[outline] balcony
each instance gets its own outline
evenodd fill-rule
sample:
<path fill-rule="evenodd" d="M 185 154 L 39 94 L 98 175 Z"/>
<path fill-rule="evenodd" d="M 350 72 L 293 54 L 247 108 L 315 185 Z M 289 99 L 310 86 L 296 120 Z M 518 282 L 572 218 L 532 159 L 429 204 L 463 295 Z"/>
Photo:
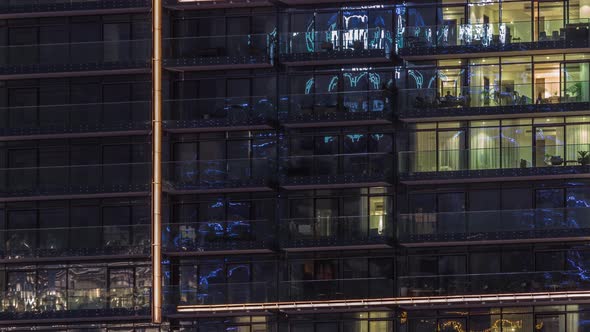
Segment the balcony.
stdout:
<path fill-rule="evenodd" d="M 392 236 L 391 221 L 388 215 L 373 215 L 371 216 L 351 216 L 329 217 L 305 218 L 294 218 L 281 220 L 281 247 L 286 250 L 295 251 L 327 249 L 351 248 L 349 247 L 369 249 L 386 248 L 390 247 Z"/>
<path fill-rule="evenodd" d="M 165 307 L 167 312 L 174 312 L 177 305 L 211 305 L 257 303 L 278 301 L 282 302 L 315 300 L 313 301 L 352 299 L 381 298 L 391 298 L 394 292 L 393 278 L 374 277 L 376 278 L 361 278 L 316 280 L 280 281 L 278 285 L 270 281 L 258 281 L 234 283 L 218 283 L 207 280 L 193 286 L 168 286 L 164 288 Z"/>
<path fill-rule="evenodd" d="M 545 115 L 563 115 L 563 113 L 586 111 L 590 108 L 590 96 L 585 92 L 590 90 L 590 83 L 586 81 L 568 81 L 566 82 L 551 82 L 545 83 L 547 87 L 561 87 L 552 95 L 540 99 L 532 92 L 539 89 L 533 83 L 512 85 L 510 88 L 494 86 L 471 86 L 459 88 L 458 93 L 443 96 L 442 89 L 400 89 L 398 95 L 398 116 L 404 121 L 421 118 L 469 118 L 488 117 L 506 115 L 537 115 L 541 113 Z"/>
<path fill-rule="evenodd" d="M 65 15 L 70 15 L 74 14 L 81 15 L 115 13 L 124 13 L 143 12 L 148 11 L 151 4 L 150 0 L 125 0 L 121 1 L 111 0 L 30 0 L 26 1 L 20 0 L 5 0 L 0 5 L 0 18 L 14 18 L 40 16 L 44 13 L 50 13 L 53 15 L 56 13 L 61 13 Z"/>
<path fill-rule="evenodd" d="M 150 173 L 151 167 L 149 163 L 129 163 L 127 164 L 110 164 L 32 167 L 18 168 L 6 168 L 0 169 L 0 201 L 15 201 L 36 198 L 50 199 L 56 197 L 65 198 L 69 197 L 100 196 L 120 196 L 141 195 L 150 191 Z"/>
<path fill-rule="evenodd" d="M 2 241 L 0 261 L 9 262 L 44 260 L 55 260 L 59 258 L 67 259 L 78 258 L 86 259 L 90 257 L 100 257 L 104 259 L 108 256 L 138 256 L 145 257 L 150 254 L 150 220 L 145 220 L 142 224 L 128 225 L 80 226 L 43 228 L 17 229 L 5 229 L 0 231 L 0 237 Z"/>
<path fill-rule="evenodd" d="M 589 40 L 589 30 L 590 26 L 587 20 L 582 20 L 578 22 L 571 22 L 564 25 L 563 20 L 548 21 L 542 23 L 529 21 L 506 23 L 485 23 L 426 26 L 413 26 L 405 27 L 401 35 L 399 55 L 408 59 L 432 56 L 448 56 L 460 54 L 520 51 L 538 51 L 562 49 L 578 49 L 582 50 L 590 45 Z M 550 30 L 533 29 L 538 23 Z"/>
<path fill-rule="evenodd" d="M 393 282 L 393 278 L 373 277 L 375 278 L 354 278 L 346 279 L 312 280 L 284 281 L 279 283 L 280 301 L 314 301 L 333 300 L 356 299 L 381 298 L 388 298 L 393 297 L 394 289 Z"/>
<path fill-rule="evenodd" d="M 174 132 L 187 132 L 233 130 L 247 130 L 272 129 L 276 116 L 276 107 L 273 99 L 265 96 L 245 96 L 243 97 L 209 98 L 195 99 L 172 100 L 164 101 L 164 111 L 169 120 L 164 121 L 164 125 L 167 131 Z"/>
<path fill-rule="evenodd" d="M 258 7 L 263 6 L 270 6 L 273 4 L 267 0 L 163 0 L 164 7 L 175 10 L 190 10 L 203 9 L 226 8 Z"/>
<path fill-rule="evenodd" d="M 164 287 L 164 300 L 165 298 L 164 310 L 169 313 L 173 313 L 178 305 L 206 305 L 229 304 L 270 302 L 276 300 L 276 286 L 271 282 L 260 281 L 246 282 L 224 283 L 216 282 L 203 277 L 201 282 L 188 285 L 179 286 L 177 285 Z"/>
<path fill-rule="evenodd" d="M 100 317 L 105 320 L 110 317 L 133 318 L 139 316 L 149 316 L 151 303 L 150 298 L 151 291 L 147 288 L 97 288 L 69 289 L 65 287 L 47 287 L 39 290 L 29 289 L 17 289 L 5 291 L 1 297 L 2 310 L 0 312 L 0 324 L 14 324 L 14 320 L 36 320 L 34 321 L 68 318 L 72 319 L 77 318 L 83 319 Z"/>
<path fill-rule="evenodd" d="M 410 276 L 398 277 L 398 296 L 405 297 L 415 297 L 477 294 L 547 292 L 590 290 L 590 283 L 587 279 L 585 271 L 572 270 L 570 271 L 524 272 L 448 275 Z"/>
<path fill-rule="evenodd" d="M 427 151 L 412 151 L 399 153 L 399 165 L 400 181 L 404 183 L 418 184 L 422 183 L 429 184 L 453 182 L 506 181 L 544 179 L 573 178 L 586 178 L 590 176 L 590 165 L 579 157 L 578 152 L 590 150 L 588 144 L 571 144 L 573 145 L 536 146 L 472 149 Z"/>
<path fill-rule="evenodd" d="M 392 120 L 392 97 L 386 91 L 376 90 L 372 91 L 346 92 L 339 92 L 308 94 L 296 94 L 280 96 L 279 107 L 279 121 L 287 127 L 300 127 L 356 125 L 372 125 L 389 124 Z"/>
<path fill-rule="evenodd" d="M 108 133 L 119 135 L 129 133 L 146 133 L 150 130 L 151 122 L 150 116 L 151 101 L 139 101 L 137 102 L 112 102 L 81 104 L 47 105 L 27 106 L 17 106 L 0 108 L 4 120 L 0 126 L 0 138 L 4 140 L 20 140 L 27 137 L 54 136 L 68 137 L 75 136 L 104 136 Z"/>
<path fill-rule="evenodd" d="M 251 158 L 247 159 L 234 159 L 212 160 L 167 162 L 163 164 L 164 174 L 168 175 L 163 186 L 165 191 L 172 194 L 231 192 L 266 191 L 272 190 L 275 170 L 272 160 L 265 158 Z"/>
<path fill-rule="evenodd" d="M 516 242 L 521 243 L 525 240 L 540 241 L 556 241 L 572 238 L 579 240 L 588 239 L 590 235 L 590 208 L 566 208 L 564 209 L 537 209 L 515 210 L 470 211 L 456 212 L 399 214 L 397 223 L 398 227 L 397 236 L 398 241 L 406 246 L 451 245 L 457 245 L 458 243 L 481 242 L 493 243 L 498 242 Z"/>
<path fill-rule="evenodd" d="M 43 77 L 56 77 L 82 75 L 87 75 L 94 72 L 117 74 L 148 73 L 150 69 L 151 40 L 140 40 L 99 41 L 89 42 L 4 46 L 0 47 L 0 79 L 17 79 Z"/>
<path fill-rule="evenodd" d="M 270 252 L 274 247 L 275 229 L 274 224 L 272 220 L 231 220 L 227 221 L 190 222 L 170 223 L 166 224 L 163 229 L 163 240 L 164 252 L 171 255 L 176 254 L 180 254 L 209 252 L 231 252 L 233 253 L 246 251 L 253 252 Z"/>
<path fill-rule="evenodd" d="M 390 62 L 393 42 L 391 31 L 380 29 L 358 29 L 356 30 L 343 30 L 296 32 L 283 33 L 280 37 L 279 54 L 280 62 L 289 66 L 340 64 L 361 64 L 385 62 Z"/>
<path fill-rule="evenodd" d="M 364 187 L 374 187 L 387 186 L 393 183 L 393 156 L 386 153 L 361 153 L 355 154 L 314 155 L 280 158 L 280 185 L 287 190 L 321 188 Z"/>
<path fill-rule="evenodd" d="M 176 71 L 188 71 L 238 69 L 269 68 L 273 66 L 276 49 L 274 38 L 271 34 L 250 34 L 246 35 L 190 37 L 164 39 L 165 51 L 164 67 L 169 70 Z"/>
<path fill-rule="evenodd" d="M 277 0 L 277 2 L 290 6 L 305 5 L 329 4 L 337 3 L 341 3 L 341 0 L 286 0 Z M 348 1 L 350 2 L 346 4 L 348 5 L 361 5 L 370 3 L 374 3 L 374 1 L 372 0 L 355 0 L 353 1 Z"/>

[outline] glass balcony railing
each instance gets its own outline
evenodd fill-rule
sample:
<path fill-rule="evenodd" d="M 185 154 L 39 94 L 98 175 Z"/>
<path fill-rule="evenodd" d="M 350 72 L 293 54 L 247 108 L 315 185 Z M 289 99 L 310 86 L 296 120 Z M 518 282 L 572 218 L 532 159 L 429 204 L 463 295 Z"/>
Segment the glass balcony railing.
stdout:
<path fill-rule="evenodd" d="M 397 226 L 397 240 L 403 243 L 444 241 L 479 241 L 571 237 L 584 237 L 590 235 L 590 208 L 573 208 L 557 209 L 549 208 L 543 209 L 473 211 L 435 213 L 423 213 L 425 212 L 398 215 Z"/>
<path fill-rule="evenodd" d="M 0 14 L 5 13 L 25 13 L 51 11 L 76 10 L 109 9 L 131 8 L 140 7 L 148 7 L 150 3 L 149 0 L 127 0 L 123 1 L 109 0 L 5 0 L 0 3 Z"/>
<path fill-rule="evenodd" d="M 84 71 L 149 68 L 150 62 L 151 40 L 144 39 L 136 40 L 100 41 L 28 45 L 0 46 L 0 74 L 5 75 L 44 72 Z"/>
<path fill-rule="evenodd" d="M 284 246 L 309 246 L 311 242 L 320 245 L 352 245 L 386 243 L 392 238 L 391 219 L 388 215 L 375 215 L 371 216 L 351 216 L 329 217 L 303 218 L 294 218 L 281 220 L 282 226 L 281 237 Z"/>
<path fill-rule="evenodd" d="M 272 160 L 267 158 L 246 158 L 242 159 L 203 160 L 195 161 L 185 161 L 167 162 L 163 164 L 164 172 L 167 176 L 164 188 L 170 191 L 188 191 L 215 190 L 224 189 L 267 188 L 273 179 L 274 169 Z"/>
<path fill-rule="evenodd" d="M 559 47 L 589 47 L 589 20 L 580 20 L 567 23 L 562 20 L 546 20 L 542 22 L 525 21 L 517 22 L 493 23 L 449 24 L 429 26 L 409 26 L 404 28 L 400 45 L 402 54 L 409 53 L 417 49 L 421 50 L 425 48 L 447 50 L 457 50 L 459 54 L 471 51 L 483 51 L 491 49 L 509 49 L 513 46 L 517 48 L 532 49 L 532 45 L 545 43 L 552 48 Z"/>
<path fill-rule="evenodd" d="M 0 108 L 0 116 L 5 120 L 0 125 L 0 136 L 33 135 L 94 132 L 101 131 L 117 131 L 148 130 L 151 125 L 151 101 L 138 101 L 136 102 L 112 102 L 81 104 L 48 105 L 28 106 L 17 106 Z"/>
<path fill-rule="evenodd" d="M 399 172 L 403 174 L 414 173 L 422 173 L 468 171 L 477 171 L 507 169 L 519 169 L 524 170 L 534 168 L 550 168 L 556 171 L 559 167 L 570 166 L 582 166 L 590 164 L 590 157 L 581 158 L 579 153 L 590 151 L 590 144 L 569 144 L 565 145 L 556 145 L 490 148 L 451 150 L 399 152 Z"/>
<path fill-rule="evenodd" d="M 276 117 L 276 103 L 274 99 L 266 96 L 244 96 L 242 97 L 208 98 L 196 99 L 170 100 L 164 101 L 164 111 L 168 119 L 164 122 L 167 129 L 199 128 L 233 126 L 252 126 L 269 125 Z"/>
<path fill-rule="evenodd" d="M 285 186 L 314 185 L 324 185 L 380 183 L 386 184 L 392 182 L 393 168 L 393 155 L 385 153 L 360 153 L 354 154 L 314 155 L 285 157 L 280 160 L 280 167 L 281 185 Z"/>
<path fill-rule="evenodd" d="M 163 0 L 164 6 L 167 7 L 171 7 L 175 9 L 183 9 L 206 8 L 212 8 L 216 7 L 223 8 L 227 8 L 228 5 L 233 6 L 238 8 L 249 7 L 256 7 L 262 5 L 266 5 L 269 3 L 265 0 L 226 0 L 218 1 L 188 0 Z"/>
<path fill-rule="evenodd" d="M 340 279 L 318 280 L 283 281 L 279 283 L 280 301 L 311 301 L 352 299 L 383 298 L 393 297 L 394 292 L 393 279 L 389 278 L 376 277 L 374 278 L 360 278 Z"/>
<path fill-rule="evenodd" d="M 17 289 L 5 291 L 1 294 L 1 304 L 0 319 L 38 318 L 83 317 L 95 317 L 99 314 L 103 316 L 113 315 L 122 316 L 149 315 L 151 292 L 149 288 L 97 288 L 69 289 L 65 287 L 45 287 L 41 289 Z"/>
<path fill-rule="evenodd" d="M 586 290 L 590 289 L 590 283 L 587 279 L 585 271 L 566 271 L 528 272 L 478 274 L 445 275 L 411 276 L 398 277 L 398 296 L 405 297 L 412 297 L 435 296 L 502 293 L 554 292 L 565 291 Z"/>
<path fill-rule="evenodd" d="M 198 284 L 182 286 L 164 286 L 164 293 L 165 305 L 169 311 L 175 310 L 177 305 L 207 305 L 226 304 L 255 303 L 276 301 L 276 285 L 270 282 L 248 282 L 218 283 L 206 279 Z"/>
<path fill-rule="evenodd" d="M 329 122 L 338 121 L 381 121 L 386 122 L 391 121 L 393 96 L 388 91 L 382 90 L 375 90 L 373 91 L 335 92 L 322 93 L 282 95 L 279 101 L 279 115 L 281 122 L 288 123 L 299 123 L 320 122 L 325 121 Z"/>
<path fill-rule="evenodd" d="M 324 53 L 328 55 L 328 60 L 330 55 L 336 55 L 336 52 L 368 52 L 379 51 L 375 54 L 389 58 L 392 51 L 393 39 L 391 31 L 380 28 L 375 28 L 371 29 L 358 29 L 342 30 L 320 31 L 296 32 L 281 33 L 279 49 L 281 56 L 299 54 L 320 53 Z"/>
<path fill-rule="evenodd" d="M 0 169 L 0 197 L 13 197 L 49 195 L 80 195 L 104 193 L 145 192 L 150 190 L 150 173 L 151 167 L 149 163 L 129 163 L 125 164 L 109 164 L 85 165 L 33 167 L 17 168 L 6 168 Z"/>
<path fill-rule="evenodd" d="M 272 64 L 275 54 L 275 45 L 274 38 L 269 34 L 248 34 L 246 35 L 229 35 L 211 36 L 170 38 L 164 40 L 165 50 L 169 51 L 165 55 L 166 61 L 163 63 L 167 66 L 185 67 L 211 65 L 247 65 Z"/>
<path fill-rule="evenodd" d="M 317 280 L 283 281 L 279 282 L 278 286 L 272 282 L 252 282 L 216 283 L 208 281 L 192 286 L 167 286 L 164 290 L 164 297 L 167 303 L 168 310 L 174 310 L 177 305 L 201 305 L 234 304 L 282 301 L 331 300 L 350 299 L 358 299 L 384 297 L 392 297 L 394 293 L 393 278 L 386 278 L 376 277 L 374 278 L 362 278 Z"/>
<path fill-rule="evenodd" d="M 227 221 L 189 222 L 171 223 L 165 224 L 163 228 L 163 242 L 164 250 L 168 252 L 180 252 L 210 250 L 269 249 L 274 242 L 275 235 L 275 229 L 273 221 L 269 220 L 229 220 Z"/>
<path fill-rule="evenodd" d="M 57 257 L 101 256 L 112 255 L 145 255 L 150 253 L 150 234 L 151 230 L 149 220 L 143 220 L 142 224 L 128 225 L 80 226 L 44 228 L 16 229 L 5 229 L 0 231 L 0 240 L 3 244 L 0 248 L 1 258 L 15 260 L 28 258 Z"/>
<path fill-rule="evenodd" d="M 568 81 L 566 82 L 545 82 L 542 89 L 533 83 L 519 84 L 511 84 L 503 86 L 468 86 L 455 89 L 401 89 L 398 94 L 398 110 L 401 115 L 406 117 L 423 115 L 434 116 L 458 115 L 465 111 L 465 115 L 474 115 L 488 113 L 500 114 L 506 112 L 506 108 L 511 111 L 522 113 L 527 112 L 540 112 L 544 110 L 554 111 L 558 108 L 569 110 L 576 107 L 576 103 L 580 103 L 579 109 L 586 109 L 590 99 L 590 81 Z"/>

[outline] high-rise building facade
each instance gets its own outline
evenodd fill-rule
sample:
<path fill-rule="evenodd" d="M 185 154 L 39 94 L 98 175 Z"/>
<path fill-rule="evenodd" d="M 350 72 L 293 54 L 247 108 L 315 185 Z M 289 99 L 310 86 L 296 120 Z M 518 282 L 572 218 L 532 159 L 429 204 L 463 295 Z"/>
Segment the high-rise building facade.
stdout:
<path fill-rule="evenodd" d="M 0 11 L 0 331 L 383 332 L 577 332 L 590 331 L 590 1 L 417 0 L 412 2 L 307 0 L 3 0 Z"/>

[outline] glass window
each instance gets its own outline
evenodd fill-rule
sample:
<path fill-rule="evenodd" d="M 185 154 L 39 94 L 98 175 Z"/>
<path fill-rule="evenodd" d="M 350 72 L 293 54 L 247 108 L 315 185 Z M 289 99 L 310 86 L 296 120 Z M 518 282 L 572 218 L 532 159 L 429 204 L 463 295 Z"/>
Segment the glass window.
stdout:
<path fill-rule="evenodd" d="M 524 272 L 533 270 L 533 259 L 532 254 L 528 251 L 521 251 L 516 250 L 512 251 L 507 251 L 502 253 L 502 272 Z"/>
<path fill-rule="evenodd" d="M 67 231 L 68 223 L 68 210 L 65 208 L 49 208 L 39 210 L 39 221 L 40 225 L 39 240 L 39 248 L 45 250 L 62 250 L 68 247 L 68 235 Z"/>
<path fill-rule="evenodd" d="M 410 276 L 422 276 L 420 275 L 429 276 L 438 275 L 438 258 L 435 256 L 411 256 L 408 260 L 408 272 Z"/>
<path fill-rule="evenodd" d="M 7 274 L 7 292 L 14 297 L 15 301 L 10 301 L 5 309 L 14 312 L 34 311 L 36 308 L 36 301 L 27 300 L 36 298 L 36 271 L 9 271 Z"/>
<path fill-rule="evenodd" d="M 67 147 L 42 147 L 38 153 L 40 170 L 39 168 L 39 185 L 43 191 L 59 191 L 63 190 L 64 184 L 68 184 L 68 171 L 67 167 L 54 167 L 57 166 L 63 166 L 67 164 L 68 156 Z M 84 183 L 79 183 L 75 185 L 81 185 Z"/>
<path fill-rule="evenodd" d="M 491 252 L 489 253 L 472 253 L 470 256 L 470 274 L 487 273 L 496 273 L 500 272 L 500 261 L 501 263 L 500 254 Z"/>
<path fill-rule="evenodd" d="M 38 105 L 38 92 L 36 88 L 10 88 L 8 91 L 9 106 L 14 107 L 14 110 L 9 110 L 8 117 L 8 123 L 10 127 L 19 128 L 37 127 L 38 116 L 37 111 L 37 107 L 32 107 Z"/>
<path fill-rule="evenodd" d="M 532 209 L 533 205 L 532 190 L 525 188 L 506 188 L 502 190 L 502 209 L 505 210 Z"/>
<path fill-rule="evenodd" d="M 538 41 L 556 41 L 560 40 L 562 36 L 565 37 L 564 26 L 564 3 L 560 1 L 540 1 L 538 2 L 533 2 L 534 8 L 534 15 L 537 27 L 539 33 L 538 37 Z"/>
<path fill-rule="evenodd" d="M 134 301 L 134 268 L 114 268 L 109 270 L 109 308 L 133 308 L 135 304 Z"/>
<path fill-rule="evenodd" d="M 38 293 L 39 309 L 43 311 L 59 311 L 67 309 L 67 279 L 66 281 L 67 271 L 64 269 L 42 269 L 38 271 L 37 278 L 37 289 Z"/>
<path fill-rule="evenodd" d="M 502 141 L 502 168 L 524 168 L 531 167 L 534 165 L 532 157 L 533 156 L 532 141 L 532 126 L 510 126 L 510 127 L 501 127 Z"/>
<path fill-rule="evenodd" d="M 37 27 L 11 27 L 8 31 L 8 43 L 12 46 L 8 48 L 9 63 L 13 65 L 21 65 L 38 63 L 38 37 Z"/>
<path fill-rule="evenodd" d="M 563 271 L 565 268 L 565 252 L 561 251 L 550 251 L 548 252 L 537 252 L 535 255 L 535 271 Z"/>
<path fill-rule="evenodd" d="M 465 132 L 462 130 L 455 131 L 438 131 L 438 171 L 456 171 L 465 169 Z"/>
<path fill-rule="evenodd" d="M 470 170 L 483 169 L 496 169 L 500 167 L 500 130 L 497 126 L 490 128 L 472 128 L 470 131 L 470 152 L 469 156 L 470 160 Z"/>
<path fill-rule="evenodd" d="M 11 255 L 25 256 L 32 257 L 37 246 L 37 231 L 30 231 L 37 228 L 37 219 L 35 210 L 13 210 L 8 212 L 8 218 L 7 222 L 8 232 L 6 242 L 6 250 Z"/>
<path fill-rule="evenodd" d="M 494 102 L 498 105 L 519 105 L 532 104 L 534 99 L 533 96 L 531 83 L 532 75 L 532 65 L 528 63 L 524 64 L 519 64 L 501 65 L 501 85 L 495 90 Z M 559 78 L 556 79 L 559 83 Z"/>
<path fill-rule="evenodd" d="M 104 227 L 103 234 L 103 245 L 106 247 L 118 248 L 125 247 L 130 245 L 131 217 L 131 211 L 130 207 L 122 206 L 124 207 L 103 207 L 103 223 Z"/>
<path fill-rule="evenodd" d="M 132 45 L 127 41 L 131 39 L 131 27 L 129 23 L 105 23 L 103 26 L 103 40 L 108 42 L 104 43 L 103 56 L 104 62 L 116 62 L 129 60 L 131 57 L 131 49 Z"/>
<path fill-rule="evenodd" d="M 100 267 L 78 267 L 74 268 L 70 268 L 68 274 L 68 302 L 70 310 L 101 309 L 105 307 L 106 303 L 106 268 Z"/>
<path fill-rule="evenodd" d="M 496 104 L 496 96 L 499 92 L 500 67 L 496 65 L 485 64 L 486 60 L 482 59 L 482 65 L 474 65 L 473 62 L 469 68 L 470 73 L 469 90 L 469 101 L 471 107 L 475 107 L 492 106 Z"/>
<path fill-rule="evenodd" d="M 411 134 L 410 139 L 410 152 L 401 155 L 403 161 L 407 161 L 406 165 L 402 164 L 400 168 L 404 171 L 429 172 L 437 170 L 437 162 L 436 154 L 437 146 L 436 131 L 419 131 Z"/>
<path fill-rule="evenodd" d="M 566 140 L 567 144 L 566 149 L 566 154 L 565 156 L 567 165 L 577 165 L 579 162 L 579 158 L 582 157 L 581 153 L 590 153 L 590 124 L 579 124 L 575 125 L 570 125 L 566 126 Z"/>
<path fill-rule="evenodd" d="M 99 208 L 96 206 L 75 206 L 70 209 L 71 226 L 69 240 L 70 245 L 73 249 L 86 249 L 95 250 L 102 248 L 101 241 L 101 236 L 96 235 L 101 233 Z M 85 251 L 80 250 L 81 253 Z"/>

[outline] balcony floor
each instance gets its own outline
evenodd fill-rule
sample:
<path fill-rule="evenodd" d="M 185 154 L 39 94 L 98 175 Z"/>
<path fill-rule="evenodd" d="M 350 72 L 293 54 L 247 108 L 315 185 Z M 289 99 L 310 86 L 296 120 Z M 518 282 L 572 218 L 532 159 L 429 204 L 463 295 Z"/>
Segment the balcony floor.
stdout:
<path fill-rule="evenodd" d="M 280 62 L 288 66 L 308 66 L 321 65 L 344 64 L 384 63 L 391 62 L 390 56 L 383 50 L 357 50 L 335 51 L 300 53 L 281 54 L 279 57 Z"/>
<path fill-rule="evenodd" d="M 567 115 L 574 115 L 578 113 L 587 113 L 590 108 L 590 102 L 568 102 L 566 103 L 544 104 L 510 105 L 502 106 L 466 107 L 431 108 L 413 109 L 399 112 L 399 120 L 406 122 L 433 121 L 447 121 L 451 118 L 458 120 L 480 119 L 487 118 L 497 118 L 498 116 L 515 118 L 526 116 L 537 116 L 541 114 L 544 116 L 563 116 L 567 111 Z"/>
<path fill-rule="evenodd" d="M 171 71 L 185 72 L 186 71 L 201 71 L 224 70 L 254 69 L 265 68 L 272 68 L 273 64 L 268 56 L 219 56 L 215 57 L 203 57 L 175 59 L 165 59 L 163 62 L 164 69 Z"/>
<path fill-rule="evenodd" d="M 451 46 L 438 48 L 430 47 L 419 47 L 403 48 L 399 50 L 398 56 L 405 60 L 449 59 L 455 59 L 458 55 L 462 58 L 481 57 L 484 53 L 486 57 L 501 56 L 521 55 L 525 52 L 530 55 L 552 54 L 565 52 L 566 53 L 583 52 L 587 51 L 587 41 L 580 42 L 568 41 L 545 41 L 543 42 L 517 43 L 512 44 L 483 47 L 484 46 L 464 45 Z"/>
<path fill-rule="evenodd" d="M 554 166 L 542 167 L 520 168 L 474 170 L 436 172 L 424 172 L 404 173 L 400 174 L 399 179 L 402 184 L 415 185 L 429 185 L 451 183 L 499 182 L 516 181 L 546 180 L 555 179 L 579 179 L 590 178 L 590 165 L 584 166 Z"/>

